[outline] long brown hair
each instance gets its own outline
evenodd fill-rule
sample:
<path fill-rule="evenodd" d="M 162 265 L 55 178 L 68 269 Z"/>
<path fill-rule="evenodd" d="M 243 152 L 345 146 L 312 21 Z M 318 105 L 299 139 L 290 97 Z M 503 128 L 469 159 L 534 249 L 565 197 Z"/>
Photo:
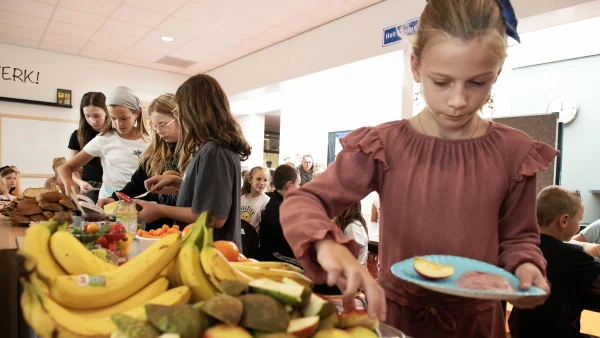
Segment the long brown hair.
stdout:
<path fill-rule="evenodd" d="M 244 177 L 243 175 L 243 185 L 241 189 L 241 194 L 243 195 L 250 194 L 252 190 L 252 180 L 257 171 L 262 170 L 266 172 L 270 182 L 272 179 L 270 176 L 270 172 L 264 168 L 260 166 L 256 166 L 251 169 Z"/>
<path fill-rule="evenodd" d="M 491 42 L 490 46 L 493 53 L 500 59 L 506 59 L 508 44 L 506 30 L 506 24 L 501 14 L 501 8 L 496 0 L 429 0 L 419 19 L 416 37 L 413 43 L 413 54 L 420 60 L 423 52 L 430 41 L 442 38 L 455 38 L 464 41 L 471 41 L 478 38 L 484 38 Z"/>
<path fill-rule="evenodd" d="M 346 227 L 354 221 L 357 220 L 361 223 L 365 230 L 368 237 L 368 230 L 365 219 L 362 215 L 361 210 L 361 201 L 355 202 L 343 211 L 338 216 L 333 219 L 334 224 L 335 224 L 343 231 L 345 231 Z"/>
<path fill-rule="evenodd" d="M 213 77 L 205 74 L 199 74 L 190 78 L 179 87 L 176 93 L 177 113 L 181 128 L 181 137 L 178 143 L 176 151 L 180 154 L 180 168 L 183 170 L 189 161 L 189 157 L 183 154 L 195 154 L 199 145 L 213 140 L 219 145 L 238 153 L 241 161 L 245 161 L 251 153 L 251 148 L 242 133 L 240 126 L 231 113 L 227 97 L 223 89 Z"/>
<path fill-rule="evenodd" d="M 153 134 L 151 143 L 141 156 L 140 161 L 145 167 L 145 171 L 147 172 L 149 177 L 159 175 L 162 173 L 165 168 L 167 162 L 175 153 L 173 147 L 155 132 Z M 175 119 L 174 112 L 176 107 L 175 100 L 175 95 L 168 93 L 159 96 L 150 103 L 149 110 L 150 115 L 155 112 L 158 113 L 171 116 Z"/>
<path fill-rule="evenodd" d="M 110 126 L 110 121 L 106 104 L 106 98 L 104 94 L 100 92 L 86 92 L 82 97 L 80 104 L 80 116 L 79 125 L 77 133 L 77 138 L 80 148 L 83 149 L 86 144 L 94 138 L 97 132 L 93 128 L 87 121 L 83 109 L 86 107 L 91 106 L 96 107 L 102 109 L 105 113 L 105 123 L 102 129 L 104 129 L 108 123 Z"/>

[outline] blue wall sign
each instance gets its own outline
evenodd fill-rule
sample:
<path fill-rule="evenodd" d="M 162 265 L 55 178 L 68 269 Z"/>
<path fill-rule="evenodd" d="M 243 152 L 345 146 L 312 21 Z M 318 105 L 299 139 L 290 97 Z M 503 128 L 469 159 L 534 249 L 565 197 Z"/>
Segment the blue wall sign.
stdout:
<path fill-rule="evenodd" d="M 388 27 L 383 30 L 383 34 L 382 47 L 397 43 L 410 36 L 414 36 L 416 34 L 418 22 L 418 19 L 414 19 L 399 25 Z"/>

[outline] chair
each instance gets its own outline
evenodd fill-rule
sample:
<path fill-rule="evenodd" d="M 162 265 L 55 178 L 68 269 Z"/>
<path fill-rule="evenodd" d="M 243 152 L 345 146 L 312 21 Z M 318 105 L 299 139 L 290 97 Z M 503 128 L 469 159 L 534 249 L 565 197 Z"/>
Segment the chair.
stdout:
<path fill-rule="evenodd" d="M 242 254 L 248 258 L 258 259 L 259 253 L 259 244 L 260 242 L 258 233 L 254 227 L 251 224 L 244 220 L 241 220 L 242 236 L 241 235 L 242 243 Z"/>

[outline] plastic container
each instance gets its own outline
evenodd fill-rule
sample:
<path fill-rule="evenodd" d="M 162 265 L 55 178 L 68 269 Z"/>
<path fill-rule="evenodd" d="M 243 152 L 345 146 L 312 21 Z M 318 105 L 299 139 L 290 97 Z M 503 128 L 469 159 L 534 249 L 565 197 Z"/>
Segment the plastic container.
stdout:
<path fill-rule="evenodd" d="M 129 249 L 131 245 L 133 237 L 126 234 L 124 227 L 119 228 L 116 223 L 107 223 L 97 228 L 93 227 L 91 230 L 96 231 L 81 231 L 84 230 L 89 230 L 91 223 L 82 229 L 73 228 L 71 233 L 87 248 L 100 257 L 105 259 L 109 262 L 116 265 L 120 265 L 129 260 Z"/>
<path fill-rule="evenodd" d="M 135 203 L 128 203 L 122 200 L 120 200 L 115 211 L 115 222 L 123 224 L 128 234 L 135 236 L 137 232 L 138 225 L 137 220 L 137 211 Z"/>
<path fill-rule="evenodd" d="M 138 235 L 136 235 L 135 239 L 139 240 L 140 244 L 140 251 L 144 251 L 145 250 L 153 244 L 161 239 L 162 238 L 147 238 L 141 237 Z"/>

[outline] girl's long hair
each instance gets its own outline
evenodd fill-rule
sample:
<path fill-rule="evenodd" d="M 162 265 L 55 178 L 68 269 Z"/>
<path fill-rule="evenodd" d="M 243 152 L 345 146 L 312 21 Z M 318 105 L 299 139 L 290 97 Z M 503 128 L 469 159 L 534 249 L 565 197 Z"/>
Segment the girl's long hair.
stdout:
<path fill-rule="evenodd" d="M 251 153 L 251 148 L 242 133 L 240 126 L 231 113 L 228 99 L 224 91 L 214 78 L 205 74 L 199 74 L 190 78 L 181 85 L 176 92 L 177 114 L 181 129 L 181 136 L 176 150 L 180 157 L 179 167 L 184 170 L 190 159 L 187 155 L 194 155 L 201 144 L 212 141 L 237 153 L 242 161 L 246 160 Z"/>
<path fill-rule="evenodd" d="M 110 121 L 106 104 L 106 98 L 104 94 L 100 92 L 88 92 L 83 95 L 80 104 L 80 116 L 79 125 L 77 133 L 77 138 L 80 148 L 83 149 L 86 144 L 94 138 L 97 133 L 89 124 L 86 119 L 84 113 L 83 108 L 90 106 L 97 107 L 101 109 L 105 112 L 105 123 L 101 129 L 106 128 L 107 124 L 110 125 Z"/>
<path fill-rule="evenodd" d="M 365 219 L 362 215 L 361 210 L 361 201 L 355 202 L 343 211 L 338 216 L 333 219 L 334 224 L 335 224 L 344 232 L 348 225 L 357 220 L 361 223 L 365 230 L 368 237 L 368 230 Z"/>
<path fill-rule="evenodd" d="M 141 156 L 140 161 L 149 177 L 160 175 L 165 170 L 168 160 L 173 157 L 176 152 L 171 145 L 159 136 L 155 131 L 152 136 L 151 143 Z M 150 115 L 155 112 L 165 115 L 172 116 L 175 120 L 174 111 L 176 108 L 175 99 L 175 95 L 168 93 L 159 96 L 150 103 L 149 110 Z"/>

